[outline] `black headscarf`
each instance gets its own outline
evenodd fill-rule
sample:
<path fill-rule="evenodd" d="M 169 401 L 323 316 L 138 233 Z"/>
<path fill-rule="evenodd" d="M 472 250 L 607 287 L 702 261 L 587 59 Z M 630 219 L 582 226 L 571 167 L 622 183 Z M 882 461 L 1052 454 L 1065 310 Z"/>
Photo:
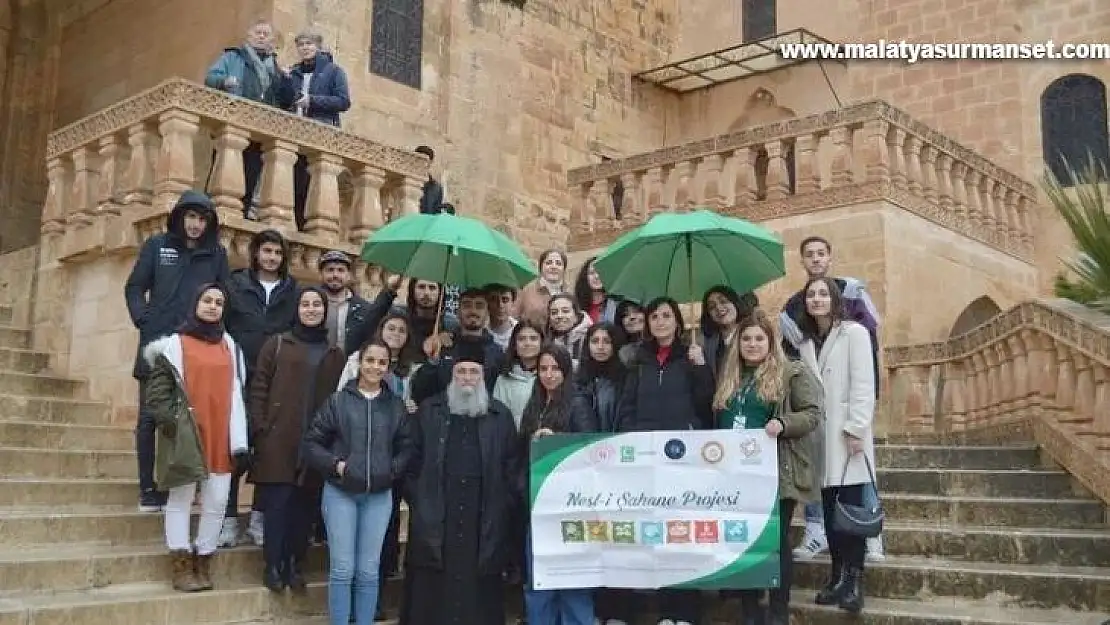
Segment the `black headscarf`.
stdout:
<path fill-rule="evenodd" d="M 193 304 L 188 312 L 186 320 L 179 329 L 179 333 L 186 335 L 211 343 L 218 343 L 224 339 L 223 313 L 220 320 L 214 323 L 205 322 L 197 317 L 196 310 L 203 295 L 206 291 L 214 289 L 219 291 L 223 294 L 225 304 L 224 311 L 226 311 L 228 298 L 227 291 L 221 286 L 215 283 L 209 283 L 201 286 L 193 300 Z"/>
<path fill-rule="evenodd" d="M 313 286 L 307 286 L 300 289 L 296 300 L 298 312 L 296 314 L 292 333 L 297 339 L 306 343 L 326 343 L 328 339 L 327 316 L 328 298 L 323 289 Z M 313 327 L 305 326 L 300 319 L 299 311 L 300 303 L 305 293 L 312 292 L 318 294 L 323 301 L 324 309 L 324 314 L 319 325 Z"/>

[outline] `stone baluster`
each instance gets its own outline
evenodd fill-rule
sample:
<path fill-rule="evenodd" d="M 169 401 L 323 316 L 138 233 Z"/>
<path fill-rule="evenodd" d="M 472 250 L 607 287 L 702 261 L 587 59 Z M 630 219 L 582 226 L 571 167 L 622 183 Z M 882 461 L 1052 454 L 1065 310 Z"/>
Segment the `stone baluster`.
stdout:
<path fill-rule="evenodd" d="M 904 129 L 896 127 L 888 135 L 887 147 L 889 155 L 889 165 L 890 179 L 895 188 L 902 189 L 908 189 L 909 179 L 905 152 L 907 148 L 907 134 Z"/>
<path fill-rule="evenodd" d="M 621 175 L 621 183 L 624 189 L 624 193 L 622 198 L 621 215 L 622 219 L 631 223 L 643 223 L 645 219 L 645 212 L 643 203 L 642 172 L 627 172 Z"/>
<path fill-rule="evenodd" d="M 976 351 L 970 356 L 972 377 L 972 381 L 968 414 L 969 425 L 978 423 L 984 418 L 989 402 L 989 389 L 987 381 L 987 364 L 982 351 Z"/>
<path fill-rule="evenodd" d="M 1110 405 L 1110 370 L 1101 363 L 1092 363 L 1092 369 L 1094 389 L 1094 395 L 1092 404 L 1095 408 L 1093 412 L 1094 421 L 1091 428 L 1100 436 L 1099 447 L 1106 450 L 1110 445 L 1110 411 L 1105 408 Z"/>
<path fill-rule="evenodd" d="M 734 189 L 735 205 L 740 206 L 745 206 L 755 202 L 758 195 L 758 184 L 755 170 L 756 152 L 750 147 L 742 147 L 734 151 L 735 170 L 734 175 Z"/>
<path fill-rule="evenodd" d="M 99 184 L 97 192 L 97 206 L 96 211 L 98 215 L 111 216 L 120 214 L 120 198 L 119 193 L 124 172 L 122 158 L 122 148 L 119 134 L 114 133 L 100 138 L 99 143 Z"/>
<path fill-rule="evenodd" d="M 248 131 L 231 125 L 225 125 L 219 128 L 215 141 L 215 155 L 209 188 L 213 201 L 216 205 L 221 217 L 230 216 L 241 217 L 243 209 L 242 199 L 245 194 L 245 181 L 243 161 L 243 152 L 250 143 L 250 135 Z"/>
<path fill-rule="evenodd" d="M 789 177 L 785 155 L 787 147 L 781 138 L 766 142 L 763 146 L 768 156 L 768 166 L 766 184 L 768 200 L 780 200 L 785 198 L 790 194 Z"/>
<path fill-rule="evenodd" d="M 1006 341 L 1008 350 L 1011 356 L 1009 382 L 1012 386 L 1010 391 L 1013 398 L 1013 407 L 1017 410 L 1029 408 L 1031 390 L 1029 386 L 1029 375 L 1028 370 L 1029 366 L 1028 355 L 1025 342 L 1019 334 L 1015 333 L 1007 337 Z"/>
<path fill-rule="evenodd" d="M 951 170 L 951 186 L 952 208 L 955 214 L 962 219 L 968 219 L 967 193 L 966 178 L 968 171 L 967 165 L 961 162 L 954 161 Z"/>
<path fill-rule="evenodd" d="M 1050 337 L 1042 333 L 1024 328 L 1021 332 L 1022 342 L 1028 354 L 1027 379 L 1027 384 L 1030 391 L 1030 403 L 1040 406 L 1054 406 L 1059 377 L 1057 357 Z"/>
<path fill-rule="evenodd" d="M 677 172 L 673 164 L 665 164 L 661 166 L 661 184 L 660 189 L 659 204 L 653 207 L 653 212 L 669 212 L 673 210 L 676 204 L 675 199 L 675 189 L 678 183 L 678 177 L 680 172 Z"/>
<path fill-rule="evenodd" d="M 1011 217 L 1009 208 L 1006 203 L 1006 199 L 1008 190 L 1003 183 L 995 181 L 992 190 L 992 210 L 994 221 L 994 228 L 1002 240 L 1009 242 L 1018 242 L 1019 240 L 1013 236 L 1011 229 Z"/>
<path fill-rule="evenodd" d="M 915 135 L 908 135 L 906 142 L 906 167 L 907 187 L 911 194 L 921 196 L 924 188 L 924 184 L 921 159 L 922 155 L 923 144 L 920 138 Z"/>
<path fill-rule="evenodd" d="M 306 214 L 305 231 L 310 234 L 323 237 L 329 240 L 337 240 L 340 231 L 341 217 L 341 209 L 338 179 L 345 168 L 343 159 L 335 155 L 323 153 L 316 153 L 309 156 L 308 170 L 311 177 L 306 206 Z"/>
<path fill-rule="evenodd" d="M 298 156 L 296 144 L 278 139 L 272 139 L 264 148 L 260 199 L 258 209 L 258 219 L 268 226 L 281 230 L 290 230 L 295 228 L 293 211 L 294 205 L 293 171 Z"/>
<path fill-rule="evenodd" d="M 363 164 L 354 171 L 352 181 L 354 189 L 352 205 L 352 219 L 348 239 L 351 244 L 361 246 L 373 232 L 385 225 L 385 218 L 381 199 L 382 189 L 385 185 L 387 172 L 379 167 L 368 164 Z"/>
<path fill-rule="evenodd" d="M 973 232 L 979 233 L 984 222 L 982 208 L 980 204 L 981 200 L 980 185 L 983 177 L 981 173 L 965 166 L 964 186 L 963 186 L 965 193 L 964 198 L 966 205 L 966 213 Z"/>
<path fill-rule="evenodd" d="M 996 344 L 982 346 L 979 352 L 982 356 L 985 368 L 984 375 L 984 408 L 981 418 L 989 420 L 997 416 L 1000 410 L 1000 401 L 1004 401 L 1005 397 L 999 383 L 999 370 L 1000 362 L 999 355 L 996 349 Z"/>
<path fill-rule="evenodd" d="M 579 185 L 578 194 L 575 200 L 578 206 L 579 223 L 588 228 L 593 222 L 592 210 L 593 208 L 590 198 L 594 181 L 588 181 Z"/>
<path fill-rule="evenodd" d="M 922 170 L 921 182 L 922 192 L 926 200 L 931 203 L 938 203 L 938 178 L 937 169 L 938 151 L 932 146 L 926 144 L 922 146 L 921 159 L 921 172 Z"/>
<path fill-rule="evenodd" d="M 160 139 L 145 122 L 128 127 L 129 156 L 122 195 L 124 205 L 150 205 L 153 198 L 154 175 L 157 156 L 160 152 Z"/>
<path fill-rule="evenodd" d="M 170 210 L 182 192 L 195 187 L 195 161 L 194 142 L 199 130 L 199 116 L 177 110 L 172 110 L 159 115 L 159 133 L 162 139 L 154 176 L 153 191 L 153 206 L 159 210 Z"/>
<path fill-rule="evenodd" d="M 657 166 L 648 169 L 646 175 L 647 185 L 645 207 L 648 216 L 667 210 L 665 203 L 665 188 L 666 182 L 664 177 L 665 173 L 662 167 Z"/>
<path fill-rule="evenodd" d="M 69 225 L 80 228 L 92 224 L 97 204 L 99 187 L 97 161 L 97 156 L 89 146 L 82 146 L 73 150 L 71 157 L 73 168 L 73 175 L 67 216 L 66 220 Z"/>
<path fill-rule="evenodd" d="M 799 195 L 809 193 L 814 193 L 820 190 L 821 183 L 818 157 L 819 135 L 810 133 L 798 137 L 795 143 L 795 164 L 796 168 L 795 187 L 795 193 Z"/>
<path fill-rule="evenodd" d="M 1008 340 L 1000 340 L 994 344 L 993 349 L 995 353 L 996 364 L 995 368 L 997 385 L 996 390 L 998 400 L 996 404 L 999 408 L 1000 413 L 1007 413 L 1016 405 L 1017 397 L 1015 393 L 1014 377 L 1015 373 L 1015 362 L 1014 355 L 1010 352 Z"/>
<path fill-rule="evenodd" d="M 954 202 L 953 197 L 952 169 L 954 164 L 952 157 L 944 153 L 938 153 L 936 158 L 937 166 L 937 198 L 942 211 L 948 213 L 952 211 Z"/>
<path fill-rule="evenodd" d="M 593 219 L 590 226 L 594 229 L 603 229 L 610 223 L 613 214 L 612 207 L 612 196 L 609 181 L 605 179 L 595 181 L 593 186 L 590 200 L 593 205 L 591 212 Z"/>
<path fill-rule="evenodd" d="M 1070 350 L 1067 346 L 1057 343 L 1055 347 L 1055 354 L 1058 374 L 1054 404 L 1055 408 L 1065 412 L 1073 408 L 1075 393 L 1075 369 Z"/>
<path fill-rule="evenodd" d="M 1089 426 L 1093 418 L 1094 408 L 1092 404 L 1094 397 L 1094 382 L 1092 370 L 1092 360 L 1085 355 L 1077 351 L 1073 351 L 1072 355 L 1075 371 L 1075 392 L 1073 404 L 1073 412 L 1075 416 L 1075 421 Z"/>
<path fill-rule="evenodd" d="M 403 181 L 400 190 L 401 215 L 407 215 L 418 214 L 420 209 L 420 201 L 423 194 L 423 186 L 425 182 L 425 178 L 406 176 Z"/>
<path fill-rule="evenodd" d="M 673 185 L 672 192 L 674 200 L 673 204 L 674 210 L 683 210 L 695 204 L 697 200 L 690 191 L 690 184 L 695 165 L 691 160 L 681 160 L 673 165 L 672 173 L 670 178 Z"/>
<path fill-rule="evenodd" d="M 981 195 L 980 207 L 981 207 L 984 231 L 990 241 L 1005 241 L 1004 237 L 998 237 L 996 215 L 996 208 L 994 204 L 995 187 L 997 186 L 997 181 L 985 176 L 982 178 L 980 191 Z"/>
<path fill-rule="evenodd" d="M 1027 248 L 1032 249 L 1034 241 L 1029 213 L 1030 211 L 1030 199 L 1023 195 L 1018 200 L 1017 204 L 1018 222 L 1020 223 L 1021 239 Z"/>
<path fill-rule="evenodd" d="M 862 127 L 863 143 L 864 173 L 866 182 L 883 184 L 891 182 L 892 177 L 890 140 L 891 126 L 887 121 L 880 119 L 866 122 Z M 850 142 L 847 147 L 851 150 Z"/>
<path fill-rule="evenodd" d="M 944 369 L 944 386 L 940 413 L 949 420 L 950 428 L 958 424 L 961 428 L 965 426 L 967 418 L 966 363 L 960 360 L 945 362 Z"/>
<path fill-rule="evenodd" d="M 830 136 L 833 146 L 833 154 L 831 166 L 831 187 L 841 187 L 851 185 L 854 180 L 852 151 L 853 147 L 852 142 L 853 130 L 846 126 L 836 126 L 830 130 Z"/>
<path fill-rule="evenodd" d="M 47 161 L 47 177 L 48 185 L 42 214 L 40 232 L 45 236 L 65 233 L 65 204 L 68 193 L 68 161 L 55 156 Z"/>
<path fill-rule="evenodd" d="M 722 209 L 727 205 L 722 182 L 722 175 L 724 159 L 721 154 L 712 154 L 705 157 L 702 161 L 701 173 L 703 177 L 702 196 L 702 203 L 714 209 Z"/>

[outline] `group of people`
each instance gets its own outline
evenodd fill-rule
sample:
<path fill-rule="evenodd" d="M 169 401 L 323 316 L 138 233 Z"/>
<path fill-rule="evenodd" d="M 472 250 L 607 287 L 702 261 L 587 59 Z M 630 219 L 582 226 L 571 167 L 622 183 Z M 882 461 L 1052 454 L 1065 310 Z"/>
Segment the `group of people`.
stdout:
<path fill-rule="evenodd" d="M 691 338 L 678 302 L 666 296 L 640 304 L 609 294 L 590 260 L 571 284 L 564 252 L 549 249 L 538 260 L 539 279 L 519 290 L 501 284 L 461 290 L 455 314 L 443 313 L 447 290 L 436 282 L 409 278 L 404 306 L 394 304 L 405 279 L 390 274 L 373 302 L 354 294 L 351 258 L 336 250 L 320 256 L 320 285 L 299 285 L 288 275 L 288 247 L 278 231 L 262 230 L 250 243 L 250 267 L 230 272 L 213 203 L 200 192 L 185 192 L 168 217 L 166 232 L 145 240 L 124 292 L 141 341 L 134 371 L 141 391 L 137 439 L 142 510 L 163 510 L 174 587 L 184 592 L 212 588 L 211 563 L 219 545 L 237 543 L 237 493 L 242 475 L 255 485 L 252 520 L 260 525 L 264 560 L 261 582 L 273 592 L 304 591 L 304 560 L 311 539 L 327 541 L 329 622 L 368 625 L 379 615 L 382 580 L 399 574 L 400 505 L 409 506 L 401 622 L 410 625 L 502 625 L 507 579 L 523 578 L 527 622 L 531 625 L 622 625 L 638 620 L 643 592 L 617 589 L 531 590 L 527 467 L 530 441 L 550 434 L 728 428 L 761 429 L 778 440 L 780 509 L 783 545 L 795 507 L 805 505 L 807 521 L 822 524 L 832 559 L 829 581 L 815 600 L 856 613 L 863 608 L 864 540 L 832 526 L 834 503 L 864 504 L 873 459 L 872 418 L 876 398 L 875 313 L 860 282 L 829 277 L 832 245 L 817 236 L 803 242 L 801 252 L 809 278 L 776 323 L 760 309 L 755 295 L 717 286 L 704 293 L 698 336 Z M 737 591 L 746 623 L 788 624 L 792 557 L 783 548 L 780 583 L 763 608 L 759 591 Z M 699 622 L 703 598 L 697 590 L 655 590 L 660 625 L 689 625 Z M 201 521 L 190 536 L 190 507 L 199 491 Z"/>
<path fill-rule="evenodd" d="M 243 44 L 225 49 L 204 76 L 206 86 L 282 110 L 301 117 L 337 127 L 341 126 L 341 115 L 350 109 L 352 101 L 346 73 L 325 48 L 322 35 L 314 31 L 300 32 L 294 39 L 298 60 L 289 66 L 281 63 L 276 52 L 274 27 L 268 21 L 260 20 L 250 25 Z M 257 194 L 263 170 L 263 145 L 253 140 L 242 152 L 245 192 L 242 198 L 244 218 L 257 219 Z M 307 221 L 306 208 L 311 178 L 307 156 L 299 153 L 293 172 L 294 196 L 294 220 L 298 230 L 304 230 Z M 430 174 L 424 184 L 419 209 L 422 213 L 454 212 L 453 206 L 445 202 L 443 186 Z M 434 149 L 420 145 L 414 150 L 433 163 L 435 159 Z"/>

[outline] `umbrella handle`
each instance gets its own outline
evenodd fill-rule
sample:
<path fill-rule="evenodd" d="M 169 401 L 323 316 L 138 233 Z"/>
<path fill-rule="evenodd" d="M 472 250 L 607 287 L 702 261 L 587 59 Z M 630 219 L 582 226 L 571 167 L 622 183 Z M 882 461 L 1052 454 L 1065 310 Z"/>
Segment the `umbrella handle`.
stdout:
<path fill-rule="evenodd" d="M 447 254 L 443 276 L 443 280 L 440 283 L 440 294 L 435 321 L 433 327 L 432 336 L 437 337 L 435 351 L 433 358 L 439 360 L 440 352 L 442 347 L 438 339 L 440 332 L 440 325 L 442 321 L 446 300 L 447 279 L 449 275 L 449 269 L 451 264 L 451 260 L 455 253 L 455 248 L 452 248 L 451 253 Z"/>

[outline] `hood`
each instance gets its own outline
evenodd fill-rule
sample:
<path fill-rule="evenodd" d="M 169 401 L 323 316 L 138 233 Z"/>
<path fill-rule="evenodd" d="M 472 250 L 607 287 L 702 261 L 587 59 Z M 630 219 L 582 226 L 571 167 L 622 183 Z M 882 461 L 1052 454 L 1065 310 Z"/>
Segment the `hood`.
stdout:
<path fill-rule="evenodd" d="M 275 230 L 263 230 L 253 236 L 250 242 L 248 251 L 250 262 L 249 267 L 250 271 L 256 273 L 258 269 L 257 262 L 257 253 L 263 244 L 268 243 L 279 243 L 282 249 L 282 262 L 279 268 L 278 273 L 283 279 L 288 277 L 289 273 L 289 259 L 290 251 L 288 242 L 281 233 Z"/>
<path fill-rule="evenodd" d="M 193 190 L 185 190 L 167 218 L 166 227 L 167 233 L 184 243 L 186 239 L 183 224 L 184 215 L 187 210 L 195 210 L 207 218 L 206 228 L 198 243 L 198 247 L 205 248 L 218 246 L 218 237 L 219 221 L 215 206 L 211 199 L 206 194 Z"/>
<path fill-rule="evenodd" d="M 330 52 L 320 51 L 316 55 L 313 73 L 319 73 L 327 66 L 333 63 L 333 56 Z M 295 66 L 294 71 L 303 74 L 306 69 L 305 61 L 300 61 Z"/>
<path fill-rule="evenodd" d="M 515 364 L 510 371 L 505 374 L 507 377 L 515 381 L 524 382 L 530 382 L 534 381 L 536 377 L 536 373 L 525 371 L 519 364 Z"/>
<path fill-rule="evenodd" d="M 147 364 L 153 367 L 158 357 L 166 354 L 172 345 L 174 340 L 173 336 L 165 336 L 149 343 L 143 350 L 143 357 Z"/>
<path fill-rule="evenodd" d="M 358 390 L 358 375 L 356 371 L 355 377 L 348 381 L 343 387 L 343 392 L 352 394 L 362 401 L 367 401 L 367 398 Z M 384 398 L 392 398 L 394 394 L 387 384 L 383 382 L 380 394 L 371 401 L 377 401 Z"/>

